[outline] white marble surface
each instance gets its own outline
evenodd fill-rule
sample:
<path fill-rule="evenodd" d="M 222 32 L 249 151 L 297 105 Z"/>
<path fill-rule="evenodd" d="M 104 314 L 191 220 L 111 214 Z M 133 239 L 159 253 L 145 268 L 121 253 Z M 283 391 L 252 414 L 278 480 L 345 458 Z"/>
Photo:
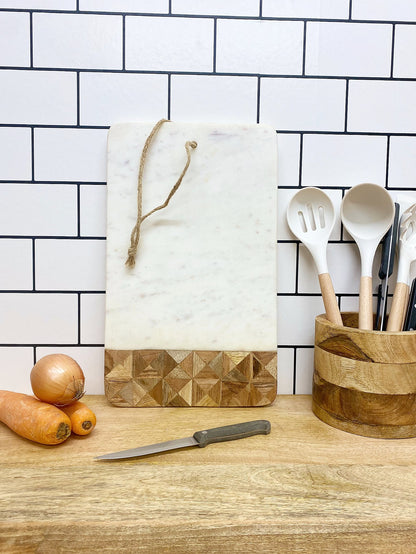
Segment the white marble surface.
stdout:
<path fill-rule="evenodd" d="M 167 122 L 162 126 L 149 151 L 143 178 L 143 215 L 163 202 L 183 169 L 186 159 L 184 144 L 188 140 L 195 140 L 198 144 L 183 182 L 166 209 L 156 212 L 143 222 L 135 267 L 131 270 L 125 266 L 131 231 L 135 223 L 137 206 L 137 175 L 142 146 L 155 123 L 135 123 L 117 124 L 110 128 L 108 139 L 107 248 L 106 318 L 105 347 L 111 349 L 274 350 L 277 344 L 276 319 L 276 263 L 277 143 L 274 129 L 260 125 L 221 125 Z"/>

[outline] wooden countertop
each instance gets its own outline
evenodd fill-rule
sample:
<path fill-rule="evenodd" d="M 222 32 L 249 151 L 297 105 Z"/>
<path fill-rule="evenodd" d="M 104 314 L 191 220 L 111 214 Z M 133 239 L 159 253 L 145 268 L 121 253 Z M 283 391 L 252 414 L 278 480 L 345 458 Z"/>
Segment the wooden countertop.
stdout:
<path fill-rule="evenodd" d="M 312 414 L 310 396 L 279 396 L 273 406 L 262 408 L 239 409 L 195 408 L 118 408 L 110 406 L 104 397 L 90 396 L 85 401 L 97 414 L 97 427 L 90 436 L 70 438 L 59 446 L 42 446 L 21 438 L 0 423 L 0 552 L 148 552 L 152 553 L 179 552 L 240 553 L 261 552 L 352 553 L 413 552 L 416 529 L 416 439 L 388 440 L 370 439 L 345 433 L 327 426 Z M 118 462 L 97 462 L 93 456 L 123 449 L 192 435 L 194 431 L 254 419 L 270 419 L 272 428 L 270 435 L 211 445 L 203 449 L 193 448 L 140 459 Z"/>

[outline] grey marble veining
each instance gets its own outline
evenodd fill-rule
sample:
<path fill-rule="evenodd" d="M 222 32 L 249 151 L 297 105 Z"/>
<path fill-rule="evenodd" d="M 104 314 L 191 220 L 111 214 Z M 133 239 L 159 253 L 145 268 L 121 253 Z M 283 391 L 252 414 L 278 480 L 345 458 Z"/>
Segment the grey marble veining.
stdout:
<path fill-rule="evenodd" d="M 276 346 L 276 259 L 277 147 L 275 130 L 259 125 L 223 125 L 167 122 L 163 125 L 151 146 L 143 175 L 143 214 L 163 203 L 182 170 L 186 160 L 185 141 L 194 139 L 199 145 L 193 152 L 190 166 L 179 189 L 166 209 L 156 212 L 143 222 L 135 268 L 125 267 L 131 232 L 136 220 L 137 208 L 137 178 L 140 154 L 154 123 L 119 124 L 111 127 L 108 138 L 107 251 L 106 316 L 105 347 L 113 349 L 264 350 L 274 350 Z"/>

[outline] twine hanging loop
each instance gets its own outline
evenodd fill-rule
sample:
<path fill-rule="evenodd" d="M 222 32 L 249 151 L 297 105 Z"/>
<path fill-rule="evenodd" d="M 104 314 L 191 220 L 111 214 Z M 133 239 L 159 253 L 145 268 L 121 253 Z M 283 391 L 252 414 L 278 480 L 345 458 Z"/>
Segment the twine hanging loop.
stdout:
<path fill-rule="evenodd" d="M 165 119 L 161 119 L 153 128 L 151 132 L 147 138 L 142 151 L 139 168 L 137 192 L 137 217 L 136 222 L 131 233 L 130 242 L 130 246 L 128 249 L 128 256 L 125 265 L 131 268 L 135 266 L 135 259 L 140 238 L 141 223 L 153 213 L 166 207 L 175 193 L 178 189 L 187 171 L 190 164 L 192 150 L 196 149 L 197 145 L 196 141 L 186 141 L 185 146 L 187 160 L 181 174 L 169 193 L 164 203 L 142 216 L 143 173 L 148 151 L 153 139 L 163 124 L 169 120 Z"/>

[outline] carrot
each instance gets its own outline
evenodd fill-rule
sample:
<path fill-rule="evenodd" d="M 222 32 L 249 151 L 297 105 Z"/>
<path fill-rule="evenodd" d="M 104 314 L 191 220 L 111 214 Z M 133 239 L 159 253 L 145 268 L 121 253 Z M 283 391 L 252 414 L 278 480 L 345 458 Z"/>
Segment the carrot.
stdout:
<path fill-rule="evenodd" d="M 0 390 L 0 421 L 5 424 L 12 430 L 23 437 L 42 444 L 52 445 L 61 443 L 69 437 L 71 432 L 71 423 L 69 417 L 58 408 L 50 404 L 41 401 L 29 395 L 8 391 Z"/>
<path fill-rule="evenodd" d="M 68 415 L 71 421 L 72 430 L 75 434 L 82 435 L 86 435 L 90 433 L 94 428 L 96 424 L 96 417 L 94 413 L 86 404 L 80 401 L 76 401 L 69 405 L 60 407 L 60 409 Z"/>

